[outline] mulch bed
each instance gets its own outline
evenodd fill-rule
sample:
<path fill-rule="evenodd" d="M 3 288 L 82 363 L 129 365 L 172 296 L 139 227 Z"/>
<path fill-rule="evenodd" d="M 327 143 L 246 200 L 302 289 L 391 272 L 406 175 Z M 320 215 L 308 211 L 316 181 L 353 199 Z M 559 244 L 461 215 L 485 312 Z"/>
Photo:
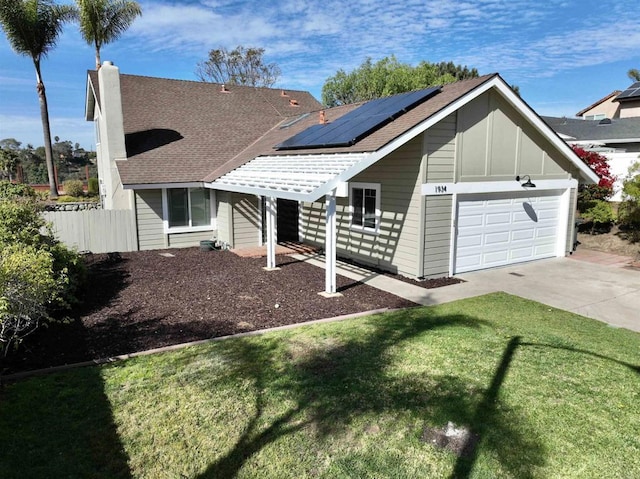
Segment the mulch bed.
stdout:
<path fill-rule="evenodd" d="M 74 320 L 68 324 L 54 324 L 35 333 L 27 338 L 18 353 L 4 359 L 0 367 L 0 372 L 9 373 L 103 358 L 192 341 L 382 308 L 400 308 L 416 306 L 411 302 L 341 276 L 337 278 L 338 289 L 343 297 L 325 299 L 316 293 L 324 290 L 324 270 L 286 256 L 278 256 L 279 271 L 263 271 L 266 261 L 262 258 L 241 258 L 228 251 L 202 251 L 196 248 L 165 251 L 143 251 L 114 256 L 102 255 L 87 255 L 88 277 L 87 286 L 81 294 L 82 304 L 74 309 Z"/>

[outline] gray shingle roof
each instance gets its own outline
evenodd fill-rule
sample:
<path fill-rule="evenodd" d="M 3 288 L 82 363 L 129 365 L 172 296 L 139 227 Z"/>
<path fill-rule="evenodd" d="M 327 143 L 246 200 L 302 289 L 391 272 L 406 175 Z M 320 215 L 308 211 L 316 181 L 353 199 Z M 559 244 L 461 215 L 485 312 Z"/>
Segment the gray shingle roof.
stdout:
<path fill-rule="evenodd" d="M 599 120 L 586 120 L 560 117 L 543 117 L 543 119 L 550 127 L 560 134 L 566 135 L 574 139 L 584 141 L 592 140 L 596 141 L 611 140 L 619 140 L 640 139 L 640 117 L 614 119 L 605 121 Z"/>

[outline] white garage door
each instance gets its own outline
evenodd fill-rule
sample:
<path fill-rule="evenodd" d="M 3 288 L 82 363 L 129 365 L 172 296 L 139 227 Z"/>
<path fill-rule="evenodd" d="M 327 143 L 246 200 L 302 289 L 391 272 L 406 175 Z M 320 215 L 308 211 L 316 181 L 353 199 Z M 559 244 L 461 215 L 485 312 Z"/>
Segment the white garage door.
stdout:
<path fill-rule="evenodd" d="M 556 252 L 559 221 L 560 194 L 557 190 L 552 192 L 491 194 L 461 197 L 458 206 L 455 273 L 459 273 L 556 256 Z"/>

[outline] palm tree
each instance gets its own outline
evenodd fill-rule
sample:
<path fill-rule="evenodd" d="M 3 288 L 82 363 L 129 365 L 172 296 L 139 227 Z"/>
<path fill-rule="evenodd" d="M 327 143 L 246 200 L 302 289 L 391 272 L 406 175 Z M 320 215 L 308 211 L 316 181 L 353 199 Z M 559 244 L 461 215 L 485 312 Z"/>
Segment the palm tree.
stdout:
<path fill-rule="evenodd" d="M 39 98 L 44 137 L 45 155 L 50 188 L 50 195 L 53 199 L 58 197 L 57 187 L 53 164 L 50 126 L 45 86 L 42 79 L 40 64 L 41 60 L 55 45 L 64 23 L 74 18 L 74 7 L 67 5 L 56 5 L 50 0 L 0 0 L 0 24 L 5 32 L 8 40 L 15 52 L 32 58 L 36 73 L 36 87 Z"/>
<path fill-rule="evenodd" d="M 132 24 L 136 17 L 141 15 L 141 8 L 137 2 L 130 0 L 76 0 L 81 33 L 86 42 L 95 47 L 96 63 L 96 69 L 100 69 L 100 50 L 102 46 L 115 40 Z"/>
<path fill-rule="evenodd" d="M 627 74 L 630 79 L 637 82 L 638 81 L 640 81 L 640 70 L 636 69 L 630 69 Z"/>

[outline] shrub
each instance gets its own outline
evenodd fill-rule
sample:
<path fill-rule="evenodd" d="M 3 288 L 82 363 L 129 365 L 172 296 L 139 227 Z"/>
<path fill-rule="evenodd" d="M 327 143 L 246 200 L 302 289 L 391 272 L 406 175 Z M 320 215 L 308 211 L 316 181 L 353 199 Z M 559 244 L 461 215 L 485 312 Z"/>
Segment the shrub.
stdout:
<path fill-rule="evenodd" d="M 84 201 L 84 198 L 79 198 L 74 196 L 66 195 L 62 195 L 64 196 L 59 196 L 57 200 L 58 203 L 64 203 L 79 202 Z"/>
<path fill-rule="evenodd" d="M 630 168 L 627 176 L 623 183 L 623 199 L 619 207 L 619 221 L 622 228 L 635 232 L 632 236 L 635 238 L 640 236 L 640 162 L 636 162 Z"/>
<path fill-rule="evenodd" d="M 63 187 L 65 194 L 70 196 L 79 197 L 83 196 L 84 192 L 83 187 L 83 182 L 80 180 L 68 180 L 63 183 Z"/>
<path fill-rule="evenodd" d="M 0 199 L 11 199 L 19 197 L 36 198 L 38 197 L 34 189 L 29 186 L 25 184 L 15 184 L 8 181 L 0 181 Z"/>
<path fill-rule="evenodd" d="M 594 171 L 600 178 L 598 185 L 580 185 L 578 191 L 578 196 L 577 200 L 578 206 L 578 210 L 582 212 L 589 207 L 589 203 L 595 200 L 608 200 L 613 194 L 613 187 L 616 177 L 610 171 L 608 160 L 606 157 L 596 152 L 584 150 L 583 148 L 574 145 L 572 148 L 576 155 Z"/>
<path fill-rule="evenodd" d="M 88 183 L 87 191 L 89 196 L 97 196 L 99 193 L 99 182 L 98 178 L 97 178 L 91 177 L 93 178 L 89 178 Z"/>
<path fill-rule="evenodd" d="M 597 231 L 609 231 L 615 220 L 615 216 L 611 205 L 609 202 L 601 200 L 595 200 L 583 203 L 584 210 L 581 212 L 584 219 L 591 223 L 591 234 L 593 234 Z"/>
<path fill-rule="evenodd" d="M 22 338 L 34 330 L 43 319 L 47 319 L 54 310 L 66 308 L 76 301 L 76 290 L 84 279 L 84 265 L 78 253 L 67 248 L 53 237 L 51 230 L 41 215 L 41 204 L 34 197 L 15 195 L 12 189 L 8 198 L 0 197 L 0 347 L 3 354 L 7 354 L 10 344 L 17 345 Z M 4 188 L 5 193 L 10 189 Z"/>
<path fill-rule="evenodd" d="M 38 249 L 34 246 L 20 243 L 3 245 L 0 256 L 0 348 L 3 356 L 6 356 L 12 346 L 16 347 L 23 338 L 37 328 L 41 320 L 48 318 L 47 305 L 54 303 L 58 300 L 68 281 L 65 268 L 58 272 L 54 271 L 54 265 L 55 259 L 51 253 L 43 249 Z"/>
<path fill-rule="evenodd" d="M 0 245 L 18 242 L 28 245 L 39 245 L 47 240 L 43 236 L 42 231 L 45 226 L 45 222 L 41 214 L 41 204 L 32 198 L 22 197 L 17 197 L 13 200 L 0 198 Z"/>

